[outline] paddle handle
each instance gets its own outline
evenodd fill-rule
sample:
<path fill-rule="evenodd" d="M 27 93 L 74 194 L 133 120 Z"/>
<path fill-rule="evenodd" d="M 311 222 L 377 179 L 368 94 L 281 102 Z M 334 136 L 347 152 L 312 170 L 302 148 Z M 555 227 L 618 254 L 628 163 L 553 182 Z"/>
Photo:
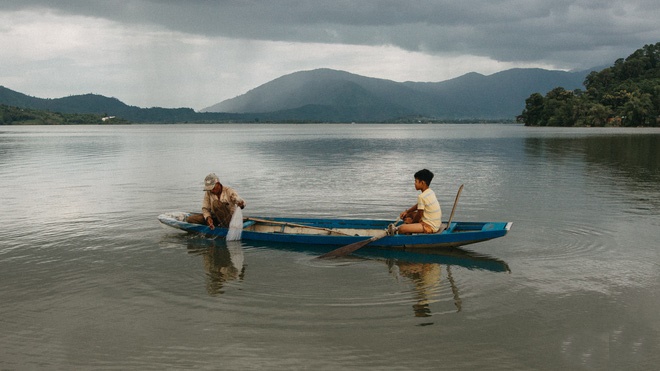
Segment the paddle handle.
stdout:
<path fill-rule="evenodd" d="M 334 258 L 344 256 L 349 254 L 371 243 L 384 237 L 388 236 L 388 232 L 389 231 L 385 230 L 371 237 L 371 238 L 356 242 L 336 249 L 329 252 L 318 257 L 319 259 L 330 258 Z M 397 218 L 394 224 L 398 223 L 401 218 Z"/>
<path fill-rule="evenodd" d="M 449 229 L 454 216 L 455 210 L 461 193 L 464 187 L 464 186 L 462 183 L 461 186 L 460 186 L 456 196 L 455 199 L 449 219 L 447 223 L 447 228 Z"/>
<path fill-rule="evenodd" d="M 274 220 L 264 219 L 252 217 L 249 217 L 245 220 L 251 220 L 260 223 L 268 223 L 276 225 L 282 225 L 292 227 L 320 230 L 326 231 L 332 234 L 350 236 L 349 234 L 339 231 L 332 229 L 313 226 L 306 225 L 287 222 L 278 221 Z"/>

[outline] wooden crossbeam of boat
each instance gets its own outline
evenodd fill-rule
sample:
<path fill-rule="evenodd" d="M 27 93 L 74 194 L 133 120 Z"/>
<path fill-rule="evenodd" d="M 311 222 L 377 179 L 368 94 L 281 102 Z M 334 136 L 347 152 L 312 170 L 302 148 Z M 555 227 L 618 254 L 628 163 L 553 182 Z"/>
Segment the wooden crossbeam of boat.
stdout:
<path fill-rule="evenodd" d="M 310 229 L 313 230 L 324 231 L 328 233 L 328 235 L 338 235 L 349 236 L 351 235 L 334 229 L 319 227 L 300 224 L 267 219 L 256 218 L 252 217 L 249 217 L 244 220 L 249 221 L 253 221 L 259 223 L 269 223 L 267 224 L 286 226 L 294 228 Z"/>

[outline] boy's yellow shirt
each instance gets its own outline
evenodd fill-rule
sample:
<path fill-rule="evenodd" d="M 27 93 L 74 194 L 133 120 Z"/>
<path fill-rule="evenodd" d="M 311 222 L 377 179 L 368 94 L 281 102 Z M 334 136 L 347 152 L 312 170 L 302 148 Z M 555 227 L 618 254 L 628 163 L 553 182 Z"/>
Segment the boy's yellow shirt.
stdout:
<path fill-rule="evenodd" d="M 438 231 L 441 225 L 442 211 L 439 203 L 433 190 L 428 188 L 418 196 L 418 210 L 424 210 L 423 216 L 421 222 L 427 224 L 433 228 L 434 232 Z"/>

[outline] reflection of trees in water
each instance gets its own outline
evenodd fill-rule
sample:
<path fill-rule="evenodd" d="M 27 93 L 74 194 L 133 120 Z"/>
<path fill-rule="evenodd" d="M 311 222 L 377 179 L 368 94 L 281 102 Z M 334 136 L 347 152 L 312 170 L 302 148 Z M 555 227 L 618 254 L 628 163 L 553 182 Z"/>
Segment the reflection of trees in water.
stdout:
<path fill-rule="evenodd" d="M 604 187 L 612 185 L 627 192 L 630 197 L 631 204 L 626 207 L 632 207 L 634 212 L 655 213 L 660 205 L 660 200 L 657 196 L 660 182 L 660 134 L 639 134 L 635 135 L 609 135 L 572 138 L 525 138 L 525 152 L 530 157 L 536 157 L 538 162 L 551 165 L 563 165 L 567 162 L 573 162 L 572 170 L 578 171 L 577 175 L 590 179 L 596 179 L 599 181 L 591 183 L 592 187 L 597 186 L 592 192 L 600 192 Z"/>
<path fill-rule="evenodd" d="M 202 256 L 204 269 L 206 273 L 206 288 L 209 295 L 215 296 L 224 293 L 223 288 L 226 282 L 234 280 L 243 280 L 245 273 L 245 267 L 243 263 L 243 251 L 240 241 L 229 242 L 216 245 L 214 240 L 214 243 L 205 248 L 196 247 L 191 252 Z"/>
<path fill-rule="evenodd" d="M 550 161 L 580 155 L 588 164 L 599 165 L 606 169 L 614 170 L 611 175 L 625 175 L 634 181 L 645 182 L 660 182 L 660 135 L 640 134 L 631 135 L 611 135 L 564 138 L 525 138 L 525 154 L 539 157 L 548 157 Z"/>

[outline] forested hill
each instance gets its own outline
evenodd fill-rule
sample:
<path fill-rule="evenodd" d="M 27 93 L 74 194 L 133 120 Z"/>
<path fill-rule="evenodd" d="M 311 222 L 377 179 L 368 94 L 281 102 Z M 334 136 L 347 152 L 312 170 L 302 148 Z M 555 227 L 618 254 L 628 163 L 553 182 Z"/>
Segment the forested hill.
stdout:
<path fill-rule="evenodd" d="M 231 112 L 274 113 L 299 119 L 311 119 L 323 121 L 390 121 L 400 119 L 428 118 L 454 120 L 473 119 L 514 119 L 524 107 L 524 98 L 535 92 L 546 92 L 557 86 L 564 86 L 568 89 L 580 88 L 589 71 L 574 72 L 554 71 L 539 69 L 513 69 L 486 76 L 476 73 L 470 73 L 451 80 L 439 82 L 400 82 L 357 75 L 342 71 L 327 69 L 318 69 L 309 71 L 302 71 L 283 76 L 258 87 L 242 95 L 219 103 L 203 110 L 207 112 Z"/>
<path fill-rule="evenodd" d="M 599 72 L 592 72 L 585 79 L 585 90 L 571 91 L 558 86 L 544 96 L 538 93 L 531 94 L 525 101 L 525 108 L 518 119 L 528 126 L 625 126 L 629 127 L 646 126 L 660 126 L 660 42 L 654 45 L 650 44 L 636 51 L 626 58 L 618 59 L 614 65 Z"/>
<path fill-rule="evenodd" d="M 134 106 L 129 106 L 117 99 L 94 94 L 77 95 L 61 98 L 47 99 L 32 97 L 0 86 L 0 103 L 8 106 L 68 114 L 89 114 L 105 116 L 112 116 L 133 122 L 146 123 L 179 122 L 221 121 L 232 115 L 214 114 L 200 114 L 189 108 L 178 108 L 174 109 L 160 108 L 142 108 Z"/>
<path fill-rule="evenodd" d="M 0 104 L 0 125 L 90 125 L 109 124 L 113 125 L 122 124 L 130 123 L 120 118 L 114 117 L 109 117 L 97 114 L 64 113 L 11 106 Z"/>

